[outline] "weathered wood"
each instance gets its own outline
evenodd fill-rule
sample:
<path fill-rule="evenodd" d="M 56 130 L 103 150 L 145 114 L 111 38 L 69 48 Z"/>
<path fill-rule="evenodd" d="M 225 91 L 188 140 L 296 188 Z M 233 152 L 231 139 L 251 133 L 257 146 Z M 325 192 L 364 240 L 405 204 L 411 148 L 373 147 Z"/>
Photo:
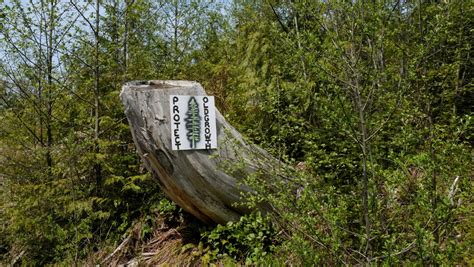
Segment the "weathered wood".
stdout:
<path fill-rule="evenodd" d="M 136 81 L 125 84 L 122 89 L 121 97 L 138 152 L 144 162 L 146 167 L 157 180 L 167 196 L 185 210 L 189 212 L 202 221 L 208 223 L 223 223 L 233 220 L 237 220 L 240 216 L 249 212 L 246 207 L 233 205 L 241 200 L 241 192 L 250 192 L 250 188 L 241 184 L 244 177 L 262 169 L 272 170 L 276 165 L 278 161 L 258 147 L 244 141 L 242 137 L 224 118 L 217 109 L 216 113 L 218 142 L 219 149 L 212 150 L 172 151 L 171 146 L 171 132 L 169 104 L 169 95 L 207 95 L 200 83 L 188 81 Z M 225 168 L 229 163 L 239 166 L 233 170 Z"/>

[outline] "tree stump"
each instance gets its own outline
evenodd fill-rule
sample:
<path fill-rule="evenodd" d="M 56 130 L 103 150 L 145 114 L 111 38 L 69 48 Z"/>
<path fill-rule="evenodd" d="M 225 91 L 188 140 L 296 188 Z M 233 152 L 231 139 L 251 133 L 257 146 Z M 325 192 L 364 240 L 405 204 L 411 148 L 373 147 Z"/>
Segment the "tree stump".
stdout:
<path fill-rule="evenodd" d="M 179 206 L 205 223 L 223 223 L 239 219 L 241 215 L 249 213 L 249 209 L 242 205 L 233 205 L 242 201 L 242 194 L 253 190 L 241 182 L 245 177 L 263 169 L 272 170 L 279 164 L 277 160 L 260 148 L 243 140 L 241 134 L 224 119 L 216 108 L 216 121 L 218 141 L 218 149 L 210 150 L 171 150 L 171 138 L 170 95 L 184 95 L 203 96 L 207 94 L 199 83 L 190 81 L 166 81 L 154 80 L 152 81 L 138 81 L 130 82 L 124 85 L 120 96 L 123 103 L 137 150 L 147 169 L 158 182 L 165 194 Z M 265 209 L 263 203 L 260 208 Z"/>

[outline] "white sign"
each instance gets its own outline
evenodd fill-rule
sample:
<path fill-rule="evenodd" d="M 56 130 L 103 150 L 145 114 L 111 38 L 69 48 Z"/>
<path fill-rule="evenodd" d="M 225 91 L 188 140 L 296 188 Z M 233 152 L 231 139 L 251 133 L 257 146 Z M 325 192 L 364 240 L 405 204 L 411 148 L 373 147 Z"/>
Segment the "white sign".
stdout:
<path fill-rule="evenodd" d="M 171 95 L 170 98 L 171 135 L 172 140 L 172 150 L 214 149 L 217 148 L 216 119 L 215 114 L 214 96 L 198 96 L 176 95 Z"/>

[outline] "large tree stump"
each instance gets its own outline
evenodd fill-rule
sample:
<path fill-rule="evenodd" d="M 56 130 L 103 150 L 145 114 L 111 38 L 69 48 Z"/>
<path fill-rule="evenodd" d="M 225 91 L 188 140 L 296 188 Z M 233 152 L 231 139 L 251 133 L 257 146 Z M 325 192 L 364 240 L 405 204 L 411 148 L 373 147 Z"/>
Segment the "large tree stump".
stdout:
<path fill-rule="evenodd" d="M 130 82 L 124 85 L 120 96 L 125 107 L 125 111 L 138 152 L 146 167 L 158 181 L 162 189 L 167 196 L 181 207 L 202 221 L 208 223 L 223 223 L 236 219 L 250 211 L 242 205 L 234 205 L 242 200 L 242 192 L 251 192 L 248 186 L 241 184 L 245 177 L 263 169 L 270 170 L 274 169 L 279 162 L 263 150 L 256 146 L 245 142 L 242 137 L 224 118 L 217 109 L 216 113 L 218 142 L 218 149 L 212 150 L 194 150 L 172 151 L 171 144 L 170 95 L 207 95 L 200 83 L 188 81 L 140 81 Z M 234 170 L 232 164 L 237 166 Z"/>

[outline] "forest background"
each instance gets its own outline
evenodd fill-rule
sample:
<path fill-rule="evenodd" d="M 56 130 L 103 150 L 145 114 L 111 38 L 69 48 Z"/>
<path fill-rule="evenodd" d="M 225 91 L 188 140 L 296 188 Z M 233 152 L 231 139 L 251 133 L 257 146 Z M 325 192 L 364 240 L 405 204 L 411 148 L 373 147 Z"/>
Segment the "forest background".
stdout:
<path fill-rule="evenodd" d="M 288 263 L 303 265 L 325 263 L 329 265 L 418 262 L 422 264 L 473 264 L 474 247 L 473 190 L 473 87 L 474 1 L 454 1 L 398 0 L 373 1 L 247 0 L 221 1 L 79 0 L 0 0 L 0 259 L 6 263 L 50 264 L 99 263 L 134 230 L 144 243 L 151 238 L 160 218 L 191 231 L 195 238 L 179 252 L 194 251 L 190 258 L 195 262 Z M 119 97 L 120 88 L 127 80 L 180 79 L 199 81 L 215 99 L 219 110 L 248 140 L 261 146 L 289 165 L 298 167 L 292 181 L 299 186 L 297 195 L 285 184 L 271 184 L 256 177 L 244 177 L 247 183 L 255 188 L 255 194 L 246 198 L 248 206 L 263 200 L 272 203 L 273 211 L 267 216 L 252 214 L 228 225 L 206 226 L 185 218 L 186 214 L 164 198 L 157 184 L 142 167 L 134 146 Z M 140 252 L 132 249 L 129 256 Z"/>

